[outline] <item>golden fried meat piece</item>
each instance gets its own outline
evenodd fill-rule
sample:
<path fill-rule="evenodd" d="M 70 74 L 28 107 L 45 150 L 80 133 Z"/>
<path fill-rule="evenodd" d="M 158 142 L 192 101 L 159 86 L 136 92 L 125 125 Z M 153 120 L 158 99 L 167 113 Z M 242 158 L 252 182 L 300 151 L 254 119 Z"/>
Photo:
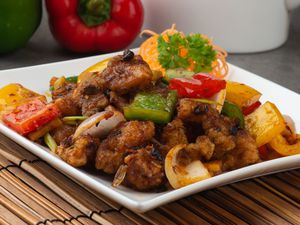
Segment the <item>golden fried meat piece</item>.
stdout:
<path fill-rule="evenodd" d="M 125 157 L 128 150 L 144 145 L 152 139 L 154 135 L 155 129 L 153 122 L 147 121 L 131 121 L 127 122 L 121 123 L 109 133 L 108 137 L 101 143 L 97 152 L 96 161 L 96 167 L 98 170 L 102 170 L 106 173 L 110 174 L 114 174 L 123 163 Z"/>
<path fill-rule="evenodd" d="M 109 62 L 107 68 L 101 73 L 104 79 L 108 88 L 109 89 L 119 94 L 125 94 L 134 91 L 142 89 L 146 87 L 151 84 L 153 74 L 148 64 L 143 60 L 141 56 L 137 55 L 136 56 L 132 53 L 130 57 L 124 56 L 116 56 L 112 58 Z"/>
<path fill-rule="evenodd" d="M 213 159 L 219 159 L 227 152 L 231 150 L 235 147 L 234 132 L 237 128 L 237 124 L 235 120 L 229 118 L 219 114 L 219 112 L 209 104 L 202 103 L 189 99 L 180 99 L 178 109 L 178 118 L 182 119 L 183 121 L 197 123 L 200 125 L 203 130 L 205 135 L 207 135 L 210 140 L 215 146 L 214 154 L 213 155 Z"/>
<path fill-rule="evenodd" d="M 75 167 L 89 166 L 93 166 L 94 164 L 96 152 L 98 148 L 99 144 L 99 140 L 98 139 L 88 135 L 82 135 L 84 136 L 80 136 L 74 140 L 73 141 L 71 137 L 66 140 L 66 138 L 63 142 L 57 149 L 57 155 L 58 155 L 66 162 L 71 165 Z"/>
<path fill-rule="evenodd" d="M 185 149 L 189 154 L 191 158 L 196 159 L 203 160 L 207 161 L 211 159 L 214 153 L 215 149 L 215 145 L 207 136 L 203 135 L 204 136 L 198 136 L 195 143 L 191 143 L 187 145 Z"/>
<path fill-rule="evenodd" d="M 175 146 L 179 144 L 187 144 L 188 142 L 188 140 L 186 134 L 186 128 L 185 128 L 183 123 L 181 119 L 176 118 L 165 126 L 163 129 L 161 136 L 161 143 L 164 145 L 161 147 L 162 155 L 165 156 L 166 156 L 169 150 Z"/>
<path fill-rule="evenodd" d="M 77 86 L 77 84 L 69 81 L 64 78 L 62 78 L 52 77 L 50 81 L 50 86 L 53 87 L 55 83 L 58 79 L 62 79 L 61 80 L 60 84 L 55 86 L 56 88 L 53 90 L 51 92 L 52 99 L 55 100 L 59 98 L 62 98 L 67 96 L 71 96 L 74 90 Z"/>
<path fill-rule="evenodd" d="M 159 154 L 159 150 L 157 150 L 152 146 L 147 146 L 147 147 L 136 150 L 135 153 L 129 155 L 123 160 L 127 166 L 127 170 L 125 180 L 125 185 L 137 190 L 142 191 L 152 190 L 160 187 L 164 184 L 165 180 L 163 161 L 162 157 Z"/>
<path fill-rule="evenodd" d="M 76 127 L 74 126 L 64 124 L 64 125 L 61 126 L 57 128 L 52 131 L 51 130 L 51 135 L 52 135 L 57 144 L 59 144 L 65 139 L 70 137 L 75 133 Z"/>
<path fill-rule="evenodd" d="M 74 102 L 71 96 L 67 96 L 65 97 L 59 98 L 54 101 L 54 104 L 58 107 L 60 111 L 62 116 L 72 116 L 81 115 L 81 111 L 77 104 L 75 103 Z"/>
<path fill-rule="evenodd" d="M 236 139 L 236 147 L 224 156 L 223 163 L 223 170 L 231 170 L 243 167 L 252 164 L 259 162 L 260 160 L 258 149 L 256 145 L 255 139 L 250 135 L 248 131 L 244 130 L 240 130 L 237 132 Z"/>

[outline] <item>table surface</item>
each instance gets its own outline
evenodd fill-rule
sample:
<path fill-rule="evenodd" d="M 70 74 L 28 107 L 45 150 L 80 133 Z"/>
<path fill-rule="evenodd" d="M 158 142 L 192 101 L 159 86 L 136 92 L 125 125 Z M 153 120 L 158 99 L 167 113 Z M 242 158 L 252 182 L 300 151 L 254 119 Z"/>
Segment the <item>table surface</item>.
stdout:
<path fill-rule="evenodd" d="M 230 54 L 228 58 L 229 62 L 255 73 L 259 75 L 282 85 L 300 94 L 300 8 L 292 12 L 291 19 L 290 34 L 287 42 L 279 48 L 271 51 L 261 53 L 249 54 Z M 74 54 L 66 51 L 59 46 L 53 38 L 49 30 L 46 13 L 44 12 L 41 25 L 26 47 L 16 52 L 0 56 L 0 70 L 40 64 L 65 60 L 82 57 L 86 57 L 87 55 Z M 142 40 L 138 40 L 130 46 L 133 47 L 137 47 Z"/>
<path fill-rule="evenodd" d="M 287 224 L 300 225 L 300 170 L 279 173 L 239 182 L 201 192 L 154 209 L 142 214 L 137 214 L 125 208 L 102 195 L 85 189 L 72 180 L 6 137 L 0 133 L 0 224 L 16 224 L 20 225 L 31 224 L 64 225 L 62 224 L 77 225 L 116 224 L 129 225 L 180 225 L 217 224 L 241 225 L 254 224 L 258 225 Z"/>

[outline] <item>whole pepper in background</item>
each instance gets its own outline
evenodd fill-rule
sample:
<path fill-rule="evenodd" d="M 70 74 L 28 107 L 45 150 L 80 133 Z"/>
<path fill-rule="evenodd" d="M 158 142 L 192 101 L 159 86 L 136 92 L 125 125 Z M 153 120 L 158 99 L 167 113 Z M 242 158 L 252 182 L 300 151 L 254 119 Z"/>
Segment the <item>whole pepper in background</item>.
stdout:
<path fill-rule="evenodd" d="M 59 42 L 66 48 L 72 51 L 81 53 L 94 52 L 110 52 L 123 49 L 131 43 L 139 33 L 143 23 L 143 8 L 140 0 L 46 0 L 46 5 L 49 16 L 49 22 L 52 33 L 57 40 Z"/>
<path fill-rule="evenodd" d="M 0 3 L 0 53 L 7 53 L 17 49 L 23 47 L 28 41 L 40 24 L 42 12 L 42 0 L 2 0 Z"/>

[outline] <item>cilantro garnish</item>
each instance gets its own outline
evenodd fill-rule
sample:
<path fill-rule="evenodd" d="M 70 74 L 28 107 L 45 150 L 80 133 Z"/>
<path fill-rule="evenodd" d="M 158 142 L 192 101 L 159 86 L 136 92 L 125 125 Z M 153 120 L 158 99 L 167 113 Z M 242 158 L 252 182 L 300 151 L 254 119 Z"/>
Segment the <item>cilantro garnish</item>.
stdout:
<path fill-rule="evenodd" d="M 193 71 L 196 73 L 199 72 L 210 72 L 212 69 L 212 62 L 216 60 L 217 53 L 209 43 L 207 39 L 202 37 L 200 34 L 193 34 L 186 36 L 182 36 L 179 32 L 171 35 L 167 35 L 166 41 L 161 34 L 158 38 L 158 53 L 159 51 L 158 60 L 162 67 L 166 69 L 185 68 L 189 67 L 191 63 L 189 62 L 194 62 L 195 64 Z M 185 55 L 181 53 L 184 48 L 188 52 Z"/>

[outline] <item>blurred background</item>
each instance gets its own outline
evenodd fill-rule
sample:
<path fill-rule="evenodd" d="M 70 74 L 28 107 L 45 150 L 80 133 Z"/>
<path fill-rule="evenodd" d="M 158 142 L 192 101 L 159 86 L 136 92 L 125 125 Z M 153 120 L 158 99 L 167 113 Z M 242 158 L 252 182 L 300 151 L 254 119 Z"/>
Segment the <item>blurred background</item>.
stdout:
<path fill-rule="evenodd" d="M 286 87 L 300 93 L 300 9 L 299 7 L 290 12 L 289 35 L 287 41 L 281 46 L 273 50 L 257 53 L 229 54 L 228 60 L 229 62 L 269 79 Z M 82 54 L 69 52 L 60 46 L 54 39 L 50 31 L 48 23 L 48 16 L 44 5 L 41 23 L 37 30 L 29 41 L 25 47 L 11 53 L 0 54 L 0 68 L 1 70 L 41 64 L 90 56 L 95 54 Z M 130 46 L 130 48 L 138 47 L 143 40 L 144 39 L 138 37 Z M 144 4 L 144 8 L 146 15 L 147 23 L 150 24 L 149 19 L 149 15 L 147 15 L 147 10 L 149 11 L 151 6 Z M 184 29 L 178 23 L 178 30 Z"/>

